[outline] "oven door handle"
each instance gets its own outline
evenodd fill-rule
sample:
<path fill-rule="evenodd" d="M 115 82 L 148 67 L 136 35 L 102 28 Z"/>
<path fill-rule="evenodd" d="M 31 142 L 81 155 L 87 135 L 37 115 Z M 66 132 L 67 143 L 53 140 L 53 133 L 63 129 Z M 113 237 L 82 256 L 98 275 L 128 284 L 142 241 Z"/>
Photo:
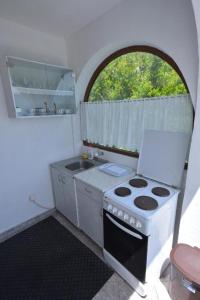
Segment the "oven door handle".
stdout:
<path fill-rule="evenodd" d="M 115 225 L 120 229 L 130 235 L 138 239 L 142 240 L 143 238 L 141 235 L 134 232 L 126 228 L 117 222 L 108 214 L 106 214 L 106 217 Z"/>

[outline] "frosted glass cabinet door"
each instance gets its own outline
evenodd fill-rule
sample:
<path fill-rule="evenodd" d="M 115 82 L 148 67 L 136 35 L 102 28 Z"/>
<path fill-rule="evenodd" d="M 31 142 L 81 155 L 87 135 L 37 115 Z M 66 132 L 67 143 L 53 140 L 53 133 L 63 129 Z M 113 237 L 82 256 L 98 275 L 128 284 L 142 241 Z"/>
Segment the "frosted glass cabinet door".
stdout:
<path fill-rule="evenodd" d="M 47 64 L 11 57 L 6 57 L 6 63 L 9 86 L 8 106 L 10 111 L 9 116 L 14 117 L 39 116 L 63 115 L 76 113 L 75 84 L 75 77 L 73 71 L 62 66 L 49 65 Z"/>
<path fill-rule="evenodd" d="M 50 66 L 46 65 L 45 68 L 46 68 L 47 84 L 47 88 L 51 90 L 66 91 L 70 91 L 74 92 L 75 88 L 74 81 L 74 72 L 73 74 L 72 70 L 68 70 L 63 68 L 59 68 L 55 66 Z"/>
<path fill-rule="evenodd" d="M 47 89 L 47 79 L 45 66 L 44 64 L 36 63 L 29 61 L 24 60 L 20 60 L 13 58 L 8 58 L 8 67 L 10 68 L 10 72 L 12 84 L 12 86 L 17 87 L 29 88 L 38 89 Z"/>

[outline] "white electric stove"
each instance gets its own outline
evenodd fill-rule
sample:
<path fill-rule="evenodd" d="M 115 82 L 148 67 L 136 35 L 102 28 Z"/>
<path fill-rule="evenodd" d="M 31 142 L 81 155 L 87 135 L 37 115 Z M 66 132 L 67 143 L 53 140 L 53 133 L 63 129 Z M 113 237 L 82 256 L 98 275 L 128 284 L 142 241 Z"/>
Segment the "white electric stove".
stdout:
<path fill-rule="evenodd" d="M 144 284 L 158 278 L 166 266 L 169 256 L 172 244 L 177 202 L 179 193 L 186 155 L 188 148 L 189 138 L 186 134 L 148 130 L 149 131 L 145 131 L 137 169 L 137 175 L 105 193 L 103 206 L 104 210 L 104 252 L 105 260 L 142 296 L 146 295 Z"/>
<path fill-rule="evenodd" d="M 140 230 L 144 235 L 149 235 L 151 231 L 151 222 L 155 215 L 159 213 L 160 215 L 160 209 L 165 210 L 165 205 L 169 203 L 171 199 L 175 197 L 179 194 L 179 190 L 174 188 L 146 178 L 140 176 L 136 176 L 124 183 L 123 183 L 109 191 L 105 194 L 104 199 L 104 209 L 116 216 L 130 225 L 134 228 Z"/>

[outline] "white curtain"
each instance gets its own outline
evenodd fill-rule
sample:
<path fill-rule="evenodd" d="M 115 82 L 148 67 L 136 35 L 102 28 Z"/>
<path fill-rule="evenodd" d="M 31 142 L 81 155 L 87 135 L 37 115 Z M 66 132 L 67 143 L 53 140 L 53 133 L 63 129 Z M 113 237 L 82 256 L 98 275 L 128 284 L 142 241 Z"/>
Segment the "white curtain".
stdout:
<path fill-rule="evenodd" d="M 180 96 L 160 97 L 128 100 L 110 101 L 86 102 L 81 102 L 81 117 L 82 139 L 89 142 L 111 147 L 114 147 L 139 152 L 144 129 L 154 129 L 166 131 L 170 131 L 191 133 L 193 125 L 193 112 L 192 103 L 189 95 L 178 95 Z"/>

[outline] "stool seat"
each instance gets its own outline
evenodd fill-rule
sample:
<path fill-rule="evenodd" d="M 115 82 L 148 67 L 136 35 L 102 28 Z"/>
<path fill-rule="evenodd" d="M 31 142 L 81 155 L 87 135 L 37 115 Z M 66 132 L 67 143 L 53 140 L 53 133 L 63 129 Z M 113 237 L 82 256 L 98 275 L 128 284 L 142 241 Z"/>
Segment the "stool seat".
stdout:
<path fill-rule="evenodd" d="M 196 247 L 192 247 L 186 244 L 177 244 L 172 250 L 170 254 L 171 263 L 177 268 L 177 270 L 181 272 L 184 277 L 194 284 L 200 286 L 200 249 Z"/>

